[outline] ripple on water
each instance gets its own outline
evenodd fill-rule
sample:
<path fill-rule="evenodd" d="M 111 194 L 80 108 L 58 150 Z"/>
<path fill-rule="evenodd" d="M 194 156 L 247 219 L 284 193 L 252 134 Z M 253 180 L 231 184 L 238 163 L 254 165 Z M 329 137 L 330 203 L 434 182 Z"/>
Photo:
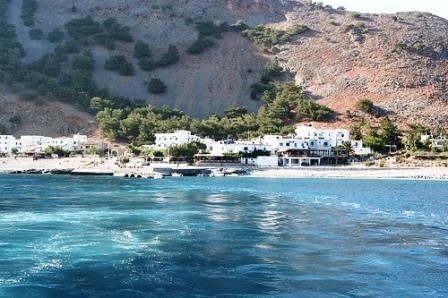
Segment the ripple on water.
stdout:
<path fill-rule="evenodd" d="M 188 178 L 155 181 L 118 179 L 111 177 L 85 178 L 0 176 L 0 297 L 72 297 L 86 296 L 111 297 L 184 296 L 304 296 L 319 297 L 352 296 L 448 297 L 448 200 L 448 185 L 444 182 L 375 181 L 363 180 L 226 179 Z"/>

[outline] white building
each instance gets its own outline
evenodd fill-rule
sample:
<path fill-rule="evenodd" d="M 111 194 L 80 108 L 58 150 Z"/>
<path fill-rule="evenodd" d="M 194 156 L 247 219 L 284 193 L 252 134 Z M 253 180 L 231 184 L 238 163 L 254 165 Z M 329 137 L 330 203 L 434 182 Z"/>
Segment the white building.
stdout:
<path fill-rule="evenodd" d="M 370 155 L 372 153 L 371 149 L 363 146 L 363 141 L 361 140 L 352 140 L 351 143 L 352 148 L 355 155 L 362 156 Z"/>
<path fill-rule="evenodd" d="M 41 136 L 27 135 L 29 136 L 21 136 L 19 140 L 19 145 L 21 145 L 17 148 L 19 151 L 19 153 L 36 153 L 43 152 L 47 147 L 51 145 L 52 139 L 53 138 Z"/>
<path fill-rule="evenodd" d="M 346 142 L 350 142 L 350 135 L 348 130 L 344 129 L 318 129 L 311 126 L 298 126 L 295 131 L 296 137 L 303 140 L 325 140 L 329 142 L 331 147 L 339 146 Z"/>
<path fill-rule="evenodd" d="M 155 135 L 156 139 L 155 140 L 155 144 L 151 146 L 148 146 L 157 149 L 166 149 L 170 147 L 175 145 L 179 145 L 195 141 L 199 141 L 200 139 L 198 136 L 192 135 L 190 131 L 180 130 L 177 131 L 173 133 L 156 133 Z"/>
<path fill-rule="evenodd" d="M 87 138 L 86 136 L 81 136 L 86 138 L 85 139 L 75 135 L 73 138 L 63 137 L 55 138 L 51 139 L 50 143 L 47 145 L 54 147 L 59 147 L 65 150 L 72 151 L 74 151 L 80 149 L 82 145 L 87 143 Z"/>
<path fill-rule="evenodd" d="M 41 136 L 30 135 L 24 136 L 17 138 L 11 135 L 0 135 L 0 153 L 5 154 L 11 154 L 12 149 L 17 149 L 19 153 L 31 154 L 36 153 L 43 153 L 45 149 L 51 146 L 55 147 L 59 147 L 65 150 L 74 151 L 74 150 L 83 149 L 83 145 L 87 142 L 87 136 L 85 135 L 76 134 L 71 138 L 66 137 L 56 138 Z"/>
<path fill-rule="evenodd" d="M 215 155 L 222 155 L 226 153 L 251 153 L 255 151 L 264 151 L 271 152 L 273 148 L 269 145 L 264 143 L 246 141 L 239 141 L 226 140 L 222 141 L 216 141 L 211 143 L 207 142 L 203 142 L 207 145 L 207 150 L 210 154 Z"/>
<path fill-rule="evenodd" d="M 281 152 L 289 150 L 308 150 L 309 148 L 308 142 L 294 137 L 285 137 L 278 135 L 266 135 L 260 138 L 259 137 L 260 142 L 268 145 L 272 147 L 272 149 L 276 152 Z"/>
<path fill-rule="evenodd" d="M 422 135 L 421 138 L 421 142 L 425 143 L 429 143 L 431 147 L 437 149 L 442 150 L 446 148 L 448 148 L 448 137 L 439 136 L 434 138 L 432 135 Z"/>
<path fill-rule="evenodd" d="M 14 136 L 10 135 L 0 135 L 0 154 L 10 154 L 13 149 L 19 147 L 18 141 L 16 140 Z"/>

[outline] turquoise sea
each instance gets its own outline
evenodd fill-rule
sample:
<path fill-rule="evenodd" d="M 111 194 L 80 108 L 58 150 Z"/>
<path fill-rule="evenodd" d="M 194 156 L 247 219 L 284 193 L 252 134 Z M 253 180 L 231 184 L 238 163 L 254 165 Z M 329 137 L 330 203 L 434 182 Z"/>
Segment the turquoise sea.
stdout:
<path fill-rule="evenodd" d="M 108 177 L 30 176 L 0 175 L 0 297 L 210 297 L 444 297 L 448 297 L 448 183 L 440 181 L 401 181 L 371 180 L 222 178 L 174 178 L 159 180 L 128 179 Z"/>

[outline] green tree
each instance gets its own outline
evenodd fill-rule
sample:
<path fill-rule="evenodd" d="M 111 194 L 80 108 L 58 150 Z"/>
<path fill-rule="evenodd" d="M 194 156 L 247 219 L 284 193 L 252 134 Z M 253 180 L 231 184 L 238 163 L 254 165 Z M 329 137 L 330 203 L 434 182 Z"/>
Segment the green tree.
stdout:
<path fill-rule="evenodd" d="M 356 102 L 354 106 L 356 106 L 354 107 L 362 112 L 373 115 L 376 113 L 376 110 L 375 106 L 371 100 L 367 99 L 361 99 Z"/>
<path fill-rule="evenodd" d="M 52 43 L 56 43 L 60 42 L 63 38 L 64 34 L 60 29 L 57 28 L 48 33 L 48 40 Z"/>
<path fill-rule="evenodd" d="M 149 71 L 154 70 L 156 65 L 153 59 L 151 58 L 141 58 L 138 63 L 141 69 L 145 71 Z"/>
<path fill-rule="evenodd" d="M 215 45 L 215 41 L 211 38 L 200 35 L 198 39 L 195 41 L 193 43 L 187 50 L 188 53 L 194 55 L 198 55 L 202 53 L 208 48 L 212 47 Z"/>
<path fill-rule="evenodd" d="M 44 34 L 43 35 L 43 31 L 39 28 L 34 28 L 30 30 L 29 31 L 29 37 L 32 39 L 36 40 L 40 40 L 42 39 Z"/>
<path fill-rule="evenodd" d="M 130 63 L 124 55 L 114 55 L 105 61 L 105 68 L 109 70 L 116 71 L 121 75 L 126 76 L 133 76 L 134 74 L 134 69 L 132 63 Z"/>
<path fill-rule="evenodd" d="M 148 91 L 153 94 L 160 94 L 165 92 L 167 88 L 167 87 L 163 81 L 158 78 L 152 78 L 149 82 L 145 83 L 147 84 Z"/>
<path fill-rule="evenodd" d="M 99 98 L 101 97 L 93 97 L 90 102 L 90 108 L 95 114 L 99 112 L 105 110 L 103 109 L 109 108 L 111 107 L 111 103 L 110 100 Z"/>
<path fill-rule="evenodd" d="M 375 151 L 380 152 L 384 150 L 384 146 L 385 144 L 383 138 L 380 137 L 378 133 L 374 128 L 370 127 L 364 135 L 363 140 L 363 144 L 368 147 Z"/>
<path fill-rule="evenodd" d="M 9 120 L 12 124 L 16 126 L 20 126 L 23 122 L 22 118 L 18 115 L 13 115 L 15 116 L 12 116 Z"/>
<path fill-rule="evenodd" d="M 135 43 L 134 48 L 134 56 L 136 59 L 149 58 L 152 56 L 152 53 L 150 49 L 148 44 L 139 40 Z"/>
<path fill-rule="evenodd" d="M 206 145 L 203 144 L 195 141 L 196 142 L 192 142 L 184 144 L 171 146 L 168 151 L 170 156 L 172 157 L 183 158 L 192 158 L 197 154 L 206 149 Z"/>
<path fill-rule="evenodd" d="M 279 76 L 283 73 L 283 69 L 279 64 L 278 60 L 276 59 L 266 63 L 264 67 L 264 70 L 266 74 L 270 77 L 275 77 Z"/>
<path fill-rule="evenodd" d="M 96 117 L 100 129 L 106 137 L 112 139 L 116 139 L 121 137 L 120 132 L 120 122 L 123 117 L 123 110 L 114 110 L 107 108 L 102 111 L 98 112 Z"/>
<path fill-rule="evenodd" d="M 427 150 L 429 149 L 429 144 L 422 142 L 422 135 L 426 135 L 430 134 L 430 129 L 420 124 L 413 124 L 409 125 L 409 130 L 406 139 L 405 143 L 405 147 L 408 151 Z"/>
<path fill-rule="evenodd" d="M 46 148 L 45 148 L 44 152 L 45 156 L 49 156 L 56 155 L 60 158 L 63 157 L 69 157 L 70 155 L 70 151 L 68 150 L 66 150 L 58 146 L 50 146 Z"/>
<path fill-rule="evenodd" d="M 88 16 L 87 17 L 78 19 L 74 19 L 65 24 L 68 33 L 73 39 L 78 40 L 85 39 L 89 37 L 102 32 L 100 24 L 92 19 L 92 17 Z"/>
<path fill-rule="evenodd" d="M 389 145 L 397 146 L 398 148 L 401 147 L 401 133 L 397 126 L 387 117 L 386 118 L 382 120 L 380 126 L 379 131 L 378 133 L 380 138 L 382 138 L 384 144 Z"/>
<path fill-rule="evenodd" d="M 161 58 L 157 61 L 156 65 L 160 67 L 165 67 L 171 65 L 172 65 L 178 62 L 180 58 L 179 55 L 179 53 L 176 46 L 174 45 L 169 45 L 169 48 L 167 52 L 163 54 Z"/>
<path fill-rule="evenodd" d="M 224 111 L 224 115 L 228 118 L 238 118 L 248 114 L 248 110 L 245 107 L 241 106 L 233 106 L 226 108 Z"/>
<path fill-rule="evenodd" d="M 352 140 L 361 140 L 363 139 L 362 128 L 362 123 L 357 123 L 359 124 L 352 124 L 349 129 L 350 136 Z"/>
<path fill-rule="evenodd" d="M 93 56 L 93 53 L 89 50 L 85 50 L 81 56 L 74 57 L 72 64 L 73 69 L 76 69 L 84 71 L 91 72 L 94 70 L 94 66 L 95 60 Z"/>

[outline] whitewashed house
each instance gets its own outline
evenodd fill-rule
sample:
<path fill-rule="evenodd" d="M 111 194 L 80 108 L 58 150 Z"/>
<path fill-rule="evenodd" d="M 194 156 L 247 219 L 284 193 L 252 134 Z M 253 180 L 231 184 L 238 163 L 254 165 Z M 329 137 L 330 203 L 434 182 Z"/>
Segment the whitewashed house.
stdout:
<path fill-rule="evenodd" d="M 179 145 L 189 143 L 195 141 L 199 141 L 200 139 L 198 136 L 192 135 L 190 131 L 180 130 L 177 131 L 173 133 L 156 133 L 155 135 L 156 139 L 155 140 L 155 144 L 150 146 L 149 147 L 157 149 L 166 149 L 170 147 L 175 145 Z"/>
<path fill-rule="evenodd" d="M 222 141 L 217 141 L 211 144 L 207 147 L 207 151 L 211 154 L 218 155 L 222 155 L 225 153 L 251 153 L 255 151 L 264 151 L 271 152 L 272 148 L 270 145 L 261 143 L 252 142 L 248 141 L 249 142 L 239 141 L 226 140 Z"/>
<path fill-rule="evenodd" d="M 52 141 L 52 137 L 39 136 L 30 135 L 26 136 L 21 136 L 19 140 L 20 147 L 17 149 L 19 149 L 19 153 L 27 153 L 27 154 L 43 152 L 50 145 Z"/>
<path fill-rule="evenodd" d="M 290 150 L 308 150 L 308 142 L 305 141 L 297 138 L 288 136 L 289 137 L 285 137 L 278 135 L 265 135 L 259 139 L 261 143 L 267 144 L 267 145 L 271 146 L 274 151 L 276 152 L 280 152 Z"/>
<path fill-rule="evenodd" d="M 0 135 L 0 153 L 5 154 L 11 154 L 12 149 L 17 149 L 19 153 L 27 154 L 42 153 L 46 150 L 45 149 L 51 146 L 55 147 L 59 147 L 65 150 L 72 151 L 83 149 L 83 145 L 87 143 L 87 136 L 85 135 L 76 134 L 72 138 L 66 137 L 54 138 L 42 136 L 29 135 L 16 138 L 11 135 Z"/>
<path fill-rule="evenodd" d="M 0 154 L 4 155 L 9 154 L 10 154 L 12 150 L 20 146 L 14 136 L 10 135 L 0 135 Z"/>
<path fill-rule="evenodd" d="M 343 143 L 350 141 L 350 135 L 348 130 L 344 129 L 318 129 L 311 126 L 298 126 L 295 131 L 296 137 L 303 140 L 325 140 L 329 142 L 332 147 L 343 145 Z"/>
<path fill-rule="evenodd" d="M 352 148 L 355 155 L 362 156 L 366 156 L 372 154 L 372 150 L 370 148 L 366 147 L 363 146 L 363 141 L 361 140 L 352 140 L 351 143 Z"/>

